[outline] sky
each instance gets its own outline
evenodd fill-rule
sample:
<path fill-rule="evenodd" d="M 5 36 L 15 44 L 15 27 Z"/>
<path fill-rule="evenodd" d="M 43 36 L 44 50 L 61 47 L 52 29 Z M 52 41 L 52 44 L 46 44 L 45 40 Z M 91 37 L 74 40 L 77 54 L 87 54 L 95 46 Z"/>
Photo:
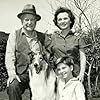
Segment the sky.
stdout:
<path fill-rule="evenodd" d="M 15 31 L 17 29 L 21 27 L 21 23 L 20 19 L 17 18 L 17 14 L 21 12 L 23 8 L 26 4 L 33 4 L 35 5 L 37 14 L 41 15 L 41 20 L 37 22 L 37 24 L 36 29 L 40 31 L 45 32 L 47 30 L 53 29 L 57 27 L 54 27 L 54 24 L 52 20 L 53 20 L 53 15 L 50 10 L 51 10 L 49 3 L 48 5 L 48 0 L 0 0 L 0 31 L 3 31 L 7 33 L 11 33 Z M 95 3 L 95 5 L 98 9 L 99 7 L 100 9 L 99 5 L 100 7 L 100 0 L 96 0 L 98 1 Z M 52 1 L 54 0 L 50 0 Z"/>

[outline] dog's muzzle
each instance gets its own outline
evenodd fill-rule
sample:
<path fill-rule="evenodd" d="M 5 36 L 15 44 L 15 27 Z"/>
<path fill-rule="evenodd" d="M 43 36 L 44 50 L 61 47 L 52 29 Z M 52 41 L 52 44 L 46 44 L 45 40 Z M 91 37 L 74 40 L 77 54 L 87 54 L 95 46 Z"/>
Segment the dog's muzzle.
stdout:
<path fill-rule="evenodd" d="M 38 74 L 39 74 L 42 69 L 36 62 L 34 65 L 37 75 Z"/>

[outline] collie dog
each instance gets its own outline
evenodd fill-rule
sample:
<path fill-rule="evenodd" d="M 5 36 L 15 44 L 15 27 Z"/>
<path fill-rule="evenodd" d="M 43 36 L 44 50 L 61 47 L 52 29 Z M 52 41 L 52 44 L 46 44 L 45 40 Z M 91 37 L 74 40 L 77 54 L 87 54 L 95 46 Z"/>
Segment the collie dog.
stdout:
<path fill-rule="evenodd" d="M 30 85 L 32 95 L 31 99 L 34 100 L 55 100 L 56 96 L 55 89 L 56 76 L 52 68 L 49 72 L 49 76 L 47 78 L 47 74 L 48 64 L 43 58 L 42 54 L 41 53 L 37 53 L 35 54 L 34 54 L 33 58 L 32 63 L 29 68 L 29 71 Z"/>

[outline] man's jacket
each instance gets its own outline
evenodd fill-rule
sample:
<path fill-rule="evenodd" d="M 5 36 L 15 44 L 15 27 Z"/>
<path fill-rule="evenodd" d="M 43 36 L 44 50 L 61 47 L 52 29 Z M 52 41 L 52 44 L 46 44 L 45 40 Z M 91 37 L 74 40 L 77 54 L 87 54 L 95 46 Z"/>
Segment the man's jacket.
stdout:
<path fill-rule="evenodd" d="M 17 74 L 22 74 L 27 71 L 28 68 L 30 63 L 30 55 L 32 51 L 31 50 L 29 45 L 25 36 L 21 31 L 21 30 L 22 29 L 16 31 L 16 43 L 15 58 L 16 58 L 15 65 Z M 44 45 L 45 35 L 42 33 L 36 31 L 37 33 L 37 37 L 41 44 Z"/>

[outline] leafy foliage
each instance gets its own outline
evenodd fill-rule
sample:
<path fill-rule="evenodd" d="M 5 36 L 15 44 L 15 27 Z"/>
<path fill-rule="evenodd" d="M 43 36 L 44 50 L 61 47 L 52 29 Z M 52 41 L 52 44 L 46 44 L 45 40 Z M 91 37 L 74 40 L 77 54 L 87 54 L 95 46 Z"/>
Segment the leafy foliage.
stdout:
<path fill-rule="evenodd" d="M 99 28 L 97 29 L 96 29 L 93 31 L 90 31 L 89 34 L 84 36 L 83 39 L 85 40 L 87 47 L 86 45 L 85 51 L 87 59 L 87 67 L 86 72 L 88 76 L 88 71 L 90 66 L 92 65 L 90 74 L 90 78 L 91 84 L 90 83 L 92 94 L 92 96 L 97 96 L 95 95 L 100 96 L 100 88 L 99 84 L 100 78 L 98 78 L 98 79 L 96 78 L 100 75 L 100 28 Z M 91 34 L 93 32 L 94 32 L 95 36 L 95 41 L 93 41 L 93 38 Z M 87 82 L 87 78 L 85 81 Z M 87 89 L 88 91 L 88 86 Z M 97 87 L 96 85 L 97 83 Z M 97 79 L 97 82 L 96 80 Z"/>
<path fill-rule="evenodd" d="M 4 33 L 5 32 L 0 32 L 0 91 L 4 90 L 6 87 L 6 83 L 8 82 L 6 82 L 8 75 L 7 76 L 7 71 L 5 65 L 5 57 L 6 45 L 8 37 L 8 34 Z"/>

